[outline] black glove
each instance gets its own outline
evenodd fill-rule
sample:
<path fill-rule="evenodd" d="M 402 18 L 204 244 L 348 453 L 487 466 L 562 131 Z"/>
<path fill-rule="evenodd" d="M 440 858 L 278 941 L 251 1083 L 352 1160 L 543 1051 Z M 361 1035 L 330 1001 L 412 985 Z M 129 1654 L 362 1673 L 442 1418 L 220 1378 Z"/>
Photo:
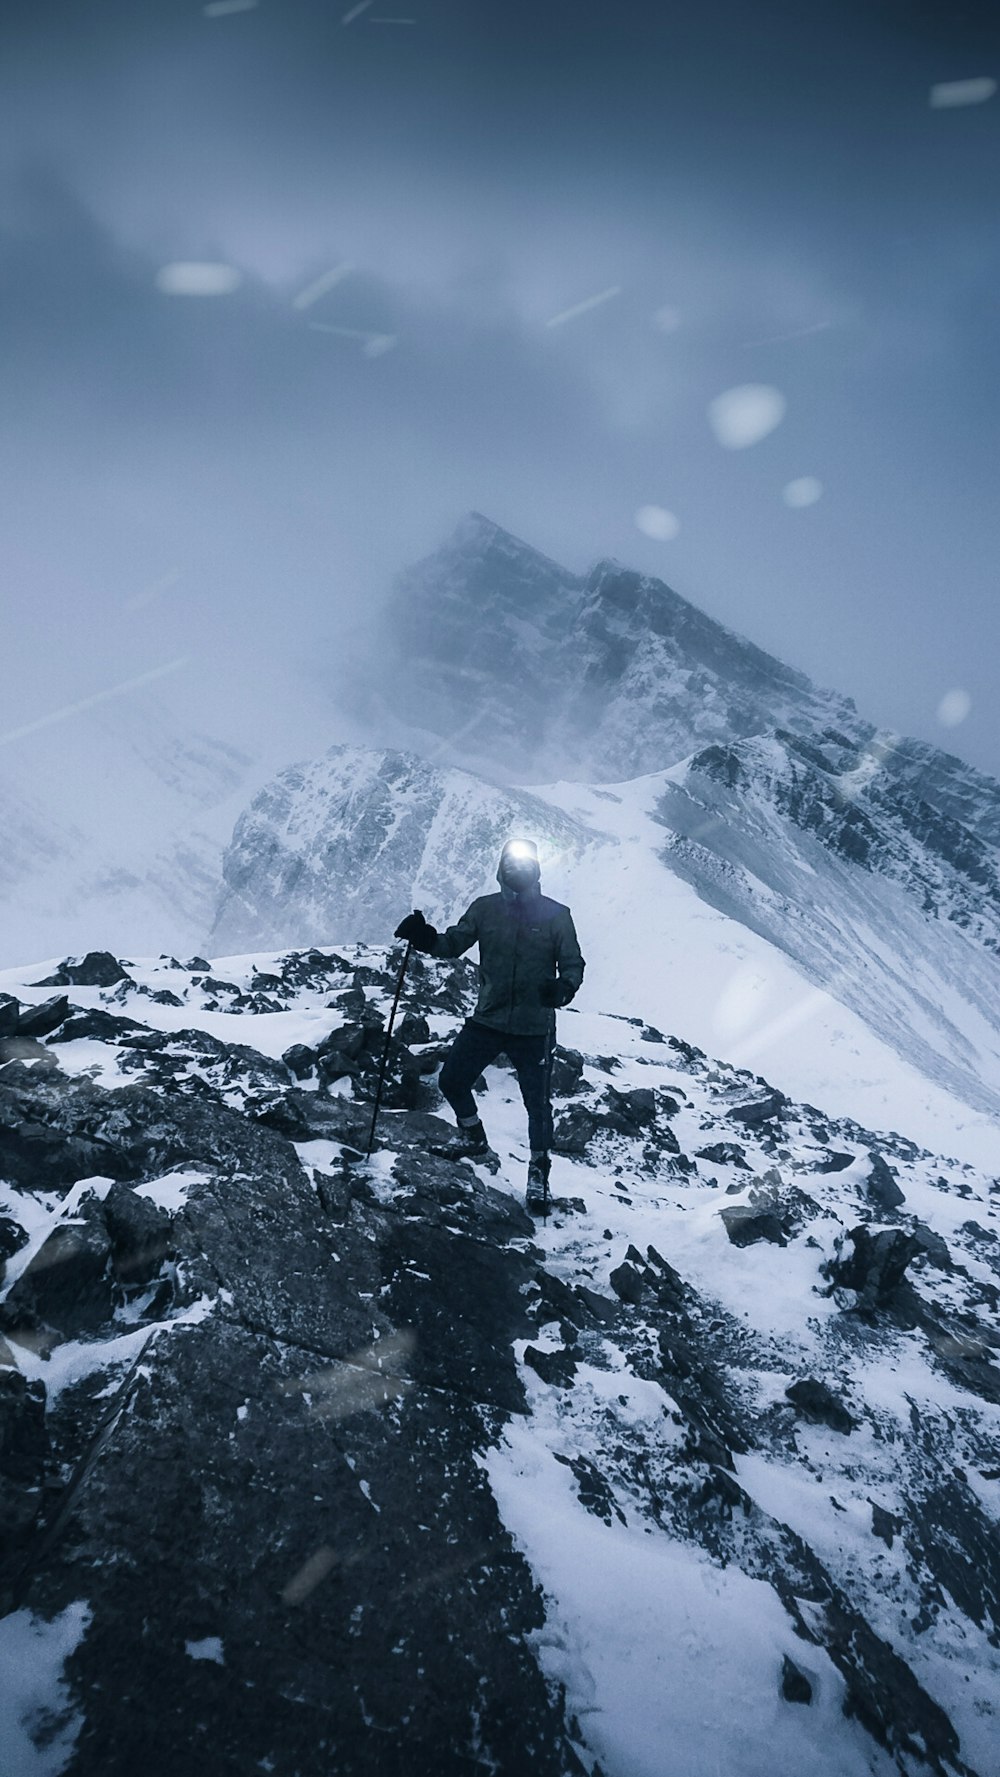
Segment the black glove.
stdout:
<path fill-rule="evenodd" d="M 417 950 L 429 953 L 433 952 L 438 934 L 436 929 L 427 922 L 422 912 L 418 910 L 406 916 L 395 930 L 394 937 L 408 941 Z"/>
<path fill-rule="evenodd" d="M 557 1008 L 565 1006 L 574 996 L 576 989 L 571 983 L 564 979 L 546 979 L 540 985 L 538 991 L 538 997 L 541 1004 L 546 1007 Z"/>

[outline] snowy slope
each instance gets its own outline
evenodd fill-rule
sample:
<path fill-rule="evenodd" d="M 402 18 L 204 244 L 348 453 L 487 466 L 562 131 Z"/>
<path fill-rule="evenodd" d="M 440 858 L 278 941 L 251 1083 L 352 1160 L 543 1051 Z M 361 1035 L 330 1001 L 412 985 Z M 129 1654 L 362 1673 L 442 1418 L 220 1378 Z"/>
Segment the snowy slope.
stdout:
<path fill-rule="evenodd" d="M 763 1777 L 806 1769 L 824 1777 L 994 1777 L 1000 1667 L 998 1182 L 980 1169 L 780 1094 L 788 1082 L 705 1056 L 673 1022 L 660 1032 L 640 991 L 625 1016 L 591 1003 L 560 1014 L 552 1218 L 531 1228 L 520 1209 L 527 1149 L 523 1110 L 507 1066 L 488 1068 L 480 1105 L 497 1156 L 489 1165 L 449 1167 L 423 1150 L 437 1124 L 434 1067 L 471 1001 L 471 966 L 413 963 L 374 1156 L 345 1165 L 345 1144 L 363 1144 L 400 950 L 363 946 L 211 958 L 211 973 L 145 957 L 115 986 L 70 988 L 76 1011 L 35 1062 L 0 1069 L 0 1150 L 20 1181 L 3 1188 L 3 1211 L 28 1237 L 7 1264 L 0 1314 L 29 1416 L 42 1400 L 63 1484 L 51 1483 L 56 1537 L 21 1526 L 27 1563 L 5 1649 L 50 1641 L 30 1702 L 50 1701 L 71 1777 L 174 1771 L 197 1739 L 219 1767 L 372 1777 L 422 1768 L 615 1777 Z M 36 1188 L 12 1112 L 42 1120 L 53 1146 L 48 1188 Z M 344 1028 L 370 1035 L 350 1071 L 324 1086 L 321 1059 Z M 50 994 L 22 969 L 0 979 L 24 1004 Z M 103 1143 L 103 1176 L 88 1176 L 89 1143 Z M 897 1266 L 863 1269 L 879 1241 Z M 75 1225 L 86 1242 L 51 1262 Z M 517 1561 L 541 1593 L 532 1607 Z"/>
<path fill-rule="evenodd" d="M 588 967 L 582 1002 L 624 1012 L 641 997 L 654 1021 L 682 1027 L 698 1045 L 752 1066 L 779 1068 L 795 1094 L 887 1129 L 911 1127 L 920 1140 L 984 1164 L 996 1143 L 1000 1098 L 999 998 L 988 991 L 998 964 L 978 927 L 950 922 L 923 910 L 919 842 L 882 871 L 867 869 L 799 826 L 766 793 L 764 766 L 787 758 L 776 742 L 745 742 L 750 790 L 737 799 L 694 762 L 616 786 L 561 783 L 517 791 L 404 754 L 343 747 L 279 775 L 240 818 L 224 863 L 226 882 L 209 948 L 251 949 L 276 942 L 384 941 L 412 905 L 439 927 L 456 919 L 475 895 L 492 892 L 503 839 L 519 832 L 539 843 L 545 892 L 571 904 Z M 941 861 L 940 894 L 971 896 L 968 880 Z M 700 849 L 677 837 L 680 807 L 701 825 Z M 743 845 L 743 866 L 718 861 L 724 836 Z"/>
<path fill-rule="evenodd" d="M 265 721 L 253 721 L 261 689 L 247 682 L 247 710 L 238 722 L 224 700 L 239 696 L 238 666 L 218 663 L 218 709 L 213 707 L 212 663 L 204 662 L 203 720 L 192 720 L 164 694 L 145 685 L 88 707 L 86 701 L 58 721 L 43 715 L 2 737 L 0 748 L 0 882 L 4 911 L 0 945 L 0 964 L 12 964 L 26 955 L 107 945 L 122 950 L 196 949 L 204 940 L 218 896 L 223 849 L 246 802 L 299 747 L 328 745 L 330 723 L 298 685 L 293 689 L 274 670 Z"/>

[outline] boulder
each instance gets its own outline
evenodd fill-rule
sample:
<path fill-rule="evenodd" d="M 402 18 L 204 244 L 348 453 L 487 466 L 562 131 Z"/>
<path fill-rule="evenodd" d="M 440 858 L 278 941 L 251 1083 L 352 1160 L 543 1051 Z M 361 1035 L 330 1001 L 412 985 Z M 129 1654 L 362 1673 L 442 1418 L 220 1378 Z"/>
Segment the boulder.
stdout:
<path fill-rule="evenodd" d="M 598 1126 L 598 1120 L 593 1112 L 578 1104 L 574 1104 L 556 1119 L 553 1131 L 553 1149 L 558 1152 L 574 1155 L 583 1155 Z"/>
<path fill-rule="evenodd" d="M 729 1108 L 726 1113 L 731 1120 L 744 1124 L 747 1128 L 757 1128 L 780 1117 L 789 1101 L 782 1092 L 771 1090 L 764 1096 Z"/>
<path fill-rule="evenodd" d="M 432 1042 L 432 1035 L 427 1019 L 421 1014 L 407 1012 L 396 1029 L 400 1042 L 406 1045 L 422 1045 Z"/>
<path fill-rule="evenodd" d="M 657 1111 L 656 1095 L 651 1088 L 638 1088 L 626 1091 L 620 1091 L 610 1085 L 603 1090 L 598 1120 L 600 1126 L 614 1133 L 633 1138 L 642 1136 L 655 1126 Z"/>
<path fill-rule="evenodd" d="M 146 1033 L 146 1027 L 135 1019 L 110 1013 L 102 1008 L 69 1008 L 67 1003 L 67 1015 L 53 1035 L 51 1041 L 57 1043 L 86 1038 L 115 1043 L 135 1033 Z"/>
<path fill-rule="evenodd" d="M 27 1244 L 29 1236 L 17 1221 L 5 1214 L 0 1214 L 0 1277 L 2 1277 L 6 1261 Z"/>
<path fill-rule="evenodd" d="M 787 1655 L 783 1655 L 781 1692 L 786 1701 L 810 1705 L 812 1698 L 812 1684 L 806 1676 Z"/>
<path fill-rule="evenodd" d="M 16 997 L 5 993 L 0 993 L 0 1039 L 11 1036 L 17 1031 L 20 1011 L 19 1002 Z"/>
<path fill-rule="evenodd" d="M 138 1194 L 126 1184 L 116 1182 L 107 1193 L 102 1206 L 102 1217 L 111 1242 L 111 1262 L 115 1278 L 125 1288 L 145 1287 L 157 1277 L 165 1259 L 173 1254 L 172 1219 L 168 1212 L 144 1195 Z"/>
<path fill-rule="evenodd" d="M 55 995 L 35 1006 L 21 1006 L 16 1032 L 21 1036 L 41 1038 L 59 1029 L 69 1016 L 70 1006 L 66 994 Z"/>
<path fill-rule="evenodd" d="M 50 1349 L 56 1344 L 96 1330 L 110 1320 L 113 1312 L 110 1238 L 98 1203 L 91 1201 L 81 1206 L 79 1218 L 57 1225 L 10 1290 L 0 1309 L 0 1328 L 14 1341 L 28 1339 Z M 30 1336 L 42 1334 L 40 1342 Z"/>
<path fill-rule="evenodd" d="M 744 1149 L 739 1143 L 721 1141 L 696 1150 L 696 1158 L 704 1159 L 714 1164 L 731 1164 L 743 1169 L 750 1170 Z"/>
<path fill-rule="evenodd" d="M 307 1045 L 303 1044 L 295 1044 L 283 1052 L 281 1058 L 283 1062 L 297 1079 L 308 1078 L 314 1070 L 316 1063 L 316 1052 Z"/>
<path fill-rule="evenodd" d="M 54 975 L 34 984 L 40 986 L 64 986 L 68 985 L 108 987 L 122 981 L 127 982 L 131 979 L 119 961 L 108 951 L 93 951 L 87 953 L 81 961 L 77 962 L 66 959 Z"/>
<path fill-rule="evenodd" d="M 788 1241 L 780 1218 L 773 1209 L 745 1204 L 726 1207 L 719 1211 L 731 1243 L 741 1248 L 763 1240 L 785 1247 Z"/>
<path fill-rule="evenodd" d="M 822 1423 L 841 1433 L 850 1434 L 856 1423 L 852 1416 L 824 1382 L 813 1378 L 802 1378 L 785 1389 L 786 1395 L 801 1415 L 812 1423 Z"/>
<path fill-rule="evenodd" d="M 871 1165 L 865 1189 L 868 1199 L 883 1212 L 897 1207 L 905 1201 L 905 1195 L 896 1182 L 896 1175 L 879 1153 L 872 1151 L 869 1156 Z"/>
<path fill-rule="evenodd" d="M 857 1309 L 870 1311 L 889 1302 L 903 1278 L 907 1265 L 919 1248 L 919 1242 L 912 1236 L 897 1229 L 884 1229 L 873 1233 L 863 1224 L 848 1231 L 854 1249 L 847 1259 L 834 1260 L 828 1270 L 834 1286 L 854 1290 L 857 1294 Z"/>

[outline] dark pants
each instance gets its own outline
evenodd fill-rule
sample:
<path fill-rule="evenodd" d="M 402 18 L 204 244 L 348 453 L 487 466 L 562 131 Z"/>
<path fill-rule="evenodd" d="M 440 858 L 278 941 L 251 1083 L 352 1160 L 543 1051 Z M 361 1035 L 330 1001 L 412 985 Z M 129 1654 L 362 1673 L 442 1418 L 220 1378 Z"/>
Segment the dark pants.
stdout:
<path fill-rule="evenodd" d="M 551 1145 L 552 1127 L 550 1096 L 550 1081 L 554 1033 L 554 1018 L 548 1032 L 540 1034 L 514 1034 L 495 1029 L 470 1019 L 466 1021 L 453 1043 L 442 1066 L 439 1078 L 440 1089 L 452 1108 L 459 1122 L 468 1122 L 479 1114 L 472 1090 L 473 1082 L 500 1052 L 506 1053 L 515 1068 L 523 1101 L 528 1114 L 529 1147 L 534 1152 L 547 1151 Z"/>

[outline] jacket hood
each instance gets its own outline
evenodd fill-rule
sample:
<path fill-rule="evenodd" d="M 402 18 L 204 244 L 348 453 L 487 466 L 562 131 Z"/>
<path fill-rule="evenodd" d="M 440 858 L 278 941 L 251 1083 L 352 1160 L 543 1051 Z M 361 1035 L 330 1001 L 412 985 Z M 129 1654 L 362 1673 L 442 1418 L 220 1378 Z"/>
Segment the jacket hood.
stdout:
<path fill-rule="evenodd" d="M 537 849 L 532 841 L 510 840 L 502 848 L 496 874 L 501 893 L 505 900 L 518 902 L 540 894 L 540 868 L 537 857 Z M 515 887 L 504 880 L 504 866 L 508 853 L 515 849 L 522 859 L 527 852 L 527 860 L 532 868 L 532 879 L 521 888 Z"/>

